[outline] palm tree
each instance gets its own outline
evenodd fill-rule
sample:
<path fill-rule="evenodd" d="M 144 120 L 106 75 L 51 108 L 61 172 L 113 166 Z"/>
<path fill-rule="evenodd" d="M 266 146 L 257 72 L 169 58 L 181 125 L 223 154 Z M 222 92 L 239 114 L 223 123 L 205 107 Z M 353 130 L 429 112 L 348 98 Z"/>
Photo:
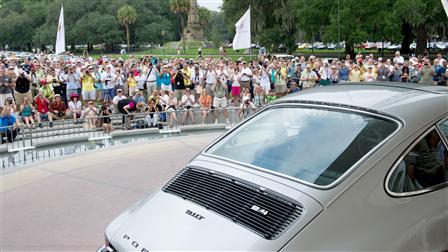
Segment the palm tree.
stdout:
<path fill-rule="evenodd" d="M 211 15 L 210 11 L 207 9 L 203 7 L 199 7 L 198 10 L 199 10 L 198 15 L 199 13 L 199 22 L 202 28 L 205 29 L 207 26 L 209 22 Z"/>
<path fill-rule="evenodd" d="M 135 8 L 129 5 L 123 5 L 117 12 L 117 17 L 120 22 L 124 25 L 126 33 L 127 45 L 127 50 L 130 50 L 130 44 L 129 25 L 134 23 L 136 20 L 137 16 Z"/>
<path fill-rule="evenodd" d="M 170 3 L 171 11 L 176 14 L 179 14 L 181 22 L 181 27 L 180 31 L 181 33 L 181 37 L 183 48 L 184 54 L 186 49 L 185 42 L 185 34 L 183 30 L 185 25 L 184 24 L 184 15 L 188 13 L 189 12 L 191 7 L 190 2 L 190 0 L 170 0 Z"/>

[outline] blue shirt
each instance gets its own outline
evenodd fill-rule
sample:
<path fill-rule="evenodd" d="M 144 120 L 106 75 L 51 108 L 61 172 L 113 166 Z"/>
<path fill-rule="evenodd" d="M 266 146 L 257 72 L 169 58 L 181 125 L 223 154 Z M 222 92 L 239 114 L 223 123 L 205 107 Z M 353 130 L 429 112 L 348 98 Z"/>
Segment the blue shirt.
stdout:
<path fill-rule="evenodd" d="M 166 86 L 170 85 L 171 83 L 171 77 L 169 73 L 164 73 L 160 78 L 161 85 L 162 84 Z"/>
<path fill-rule="evenodd" d="M 0 132 L 5 132 L 11 128 L 7 126 L 13 126 L 16 122 L 16 118 L 12 115 L 8 116 L 6 115 L 2 117 L 1 116 L 0 127 Z"/>
<path fill-rule="evenodd" d="M 342 67 L 339 72 L 340 74 L 340 79 L 346 81 L 348 80 L 349 76 L 349 71 L 347 67 Z"/>

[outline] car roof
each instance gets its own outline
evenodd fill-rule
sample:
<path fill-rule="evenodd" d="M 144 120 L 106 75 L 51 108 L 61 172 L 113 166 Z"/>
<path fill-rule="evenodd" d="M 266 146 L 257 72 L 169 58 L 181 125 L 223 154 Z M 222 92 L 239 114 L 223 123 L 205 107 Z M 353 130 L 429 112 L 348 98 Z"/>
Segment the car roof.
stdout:
<path fill-rule="evenodd" d="M 448 113 L 448 87 L 442 86 L 402 83 L 378 82 L 380 83 L 355 83 L 339 84 L 311 89 L 291 95 L 277 101 L 277 103 L 288 102 L 294 102 L 346 107 L 383 114 L 391 115 L 406 121 L 415 118 L 416 113 L 418 113 L 419 118 L 427 122 Z"/>

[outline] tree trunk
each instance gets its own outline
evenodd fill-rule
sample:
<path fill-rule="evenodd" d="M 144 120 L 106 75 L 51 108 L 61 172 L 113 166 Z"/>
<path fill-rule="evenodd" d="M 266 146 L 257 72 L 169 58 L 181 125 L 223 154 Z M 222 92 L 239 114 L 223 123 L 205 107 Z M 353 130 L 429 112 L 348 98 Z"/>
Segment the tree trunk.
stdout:
<path fill-rule="evenodd" d="M 183 49 L 183 53 L 186 54 L 186 48 L 185 39 L 184 24 L 184 18 L 182 14 L 180 14 L 181 16 L 180 15 L 181 19 L 181 37 Z"/>
<path fill-rule="evenodd" d="M 350 55 L 351 59 L 354 59 L 355 58 L 355 54 L 353 44 L 350 40 L 349 42 L 346 38 L 345 47 L 345 52 L 343 53 Z"/>
<path fill-rule="evenodd" d="M 425 50 L 427 46 L 427 42 L 428 36 L 426 26 L 425 24 L 420 24 L 417 28 L 417 46 L 416 51 L 417 55 L 423 55 L 424 51 Z"/>
<path fill-rule="evenodd" d="M 127 51 L 130 51 L 130 42 L 129 29 L 129 25 L 127 22 L 125 25 L 126 34 L 127 44 Z"/>
<path fill-rule="evenodd" d="M 412 41 L 412 27 L 409 23 L 404 21 L 402 24 L 401 31 L 402 36 L 403 34 L 403 40 L 402 38 L 400 53 L 404 55 L 408 55 L 410 52 L 410 45 Z"/>

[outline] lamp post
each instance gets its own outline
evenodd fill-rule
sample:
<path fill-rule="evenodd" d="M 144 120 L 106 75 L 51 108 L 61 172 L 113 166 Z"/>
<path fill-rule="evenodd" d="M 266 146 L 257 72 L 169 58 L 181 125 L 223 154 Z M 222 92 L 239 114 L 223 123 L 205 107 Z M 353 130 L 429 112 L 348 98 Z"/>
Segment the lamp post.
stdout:
<path fill-rule="evenodd" d="M 165 58 L 165 54 L 164 39 L 165 31 L 162 29 L 162 33 L 161 31 L 162 37 L 162 43 L 163 51 L 163 55 Z"/>

